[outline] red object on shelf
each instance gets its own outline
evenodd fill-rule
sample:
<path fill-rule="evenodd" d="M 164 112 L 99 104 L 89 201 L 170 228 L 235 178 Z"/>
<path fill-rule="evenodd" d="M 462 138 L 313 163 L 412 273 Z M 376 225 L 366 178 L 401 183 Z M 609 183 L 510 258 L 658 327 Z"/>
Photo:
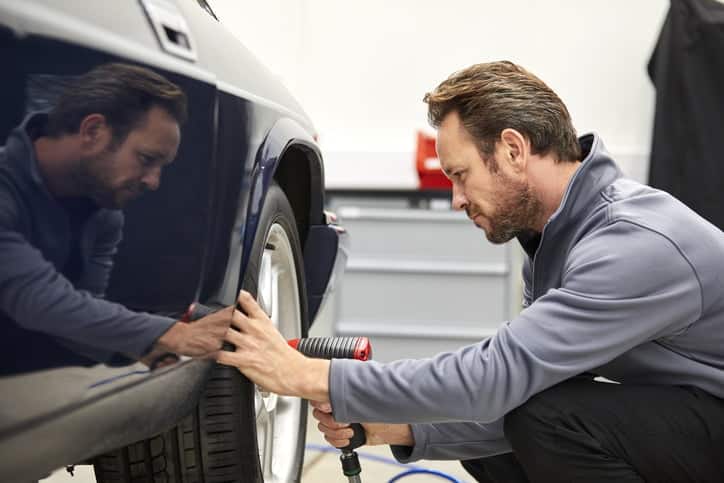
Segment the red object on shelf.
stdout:
<path fill-rule="evenodd" d="M 420 182 L 419 189 L 451 189 L 452 185 L 441 169 L 435 146 L 435 138 L 422 132 L 417 132 L 416 166 Z"/>

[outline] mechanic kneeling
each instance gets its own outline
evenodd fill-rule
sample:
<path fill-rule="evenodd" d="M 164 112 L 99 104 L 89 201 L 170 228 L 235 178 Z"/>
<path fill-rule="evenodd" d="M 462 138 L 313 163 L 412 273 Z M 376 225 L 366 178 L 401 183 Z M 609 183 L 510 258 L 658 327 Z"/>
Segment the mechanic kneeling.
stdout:
<path fill-rule="evenodd" d="M 437 146 L 440 163 L 453 184 L 453 208 L 464 211 L 493 244 L 517 238 L 528 255 L 524 265 L 525 309 L 485 341 L 428 359 L 386 363 L 309 359 L 290 348 L 249 294 L 243 292 L 238 299 L 247 316 L 236 311 L 227 338 L 238 350 L 220 353 L 219 362 L 236 366 L 259 386 L 280 394 L 300 396 L 316 402 L 314 414 L 328 441 L 341 448 L 353 433 L 344 423 L 363 422 L 369 444 L 390 444 L 397 459 L 406 462 L 422 459 L 458 459 L 478 481 L 591 482 L 601 481 L 724 482 L 724 252 L 724 234 L 669 195 L 625 178 L 595 133 L 577 138 L 567 108 L 551 89 L 531 73 L 509 61 L 477 64 L 454 74 L 425 96 L 430 123 L 438 129 Z M 620 384 L 594 381 L 593 376 L 603 376 Z"/>

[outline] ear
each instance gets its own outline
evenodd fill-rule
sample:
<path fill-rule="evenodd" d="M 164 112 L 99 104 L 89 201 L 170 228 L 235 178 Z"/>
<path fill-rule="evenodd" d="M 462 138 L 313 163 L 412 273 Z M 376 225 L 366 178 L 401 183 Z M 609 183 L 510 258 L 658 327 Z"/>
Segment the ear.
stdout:
<path fill-rule="evenodd" d="M 525 137 L 517 130 L 510 128 L 506 128 L 501 133 L 501 137 L 500 148 L 502 149 L 500 162 L 505 162 L 516 172 L 525 172 L 527 161 L 529 157 L 529 146 Z"/>
<path fill-rule="evenodd" d="M 110 127 L 107 123 L 104 115 L 96 113 L 88 115 L 82 119 L 79 127 L 78 134 L 83 150 L 93 152 L 105 149 L 112 139 L 112 132 Z"/>

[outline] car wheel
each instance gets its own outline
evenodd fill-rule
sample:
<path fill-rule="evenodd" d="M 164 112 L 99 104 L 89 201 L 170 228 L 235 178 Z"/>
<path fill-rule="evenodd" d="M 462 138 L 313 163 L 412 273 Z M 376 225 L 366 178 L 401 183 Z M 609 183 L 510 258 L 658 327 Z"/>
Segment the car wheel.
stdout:
<path fill-rule="evenodd" d="M 215 365 L 197 409 L 175 428 L 155 437 L 99 457 L 93 460 L 98 483 L 183 482 L 258 482 L 275 483 L 300 481 L 306 433 L 307 405 L 302 399 L 264 393 L 234 368 Z M 304 337 L 308 324 L 301 249 L 293 212 L 284 192 L 273 183 L 266 196 L 246 273 L 241 286 L 253 293 L 283 335 L 288 338 Z"/>

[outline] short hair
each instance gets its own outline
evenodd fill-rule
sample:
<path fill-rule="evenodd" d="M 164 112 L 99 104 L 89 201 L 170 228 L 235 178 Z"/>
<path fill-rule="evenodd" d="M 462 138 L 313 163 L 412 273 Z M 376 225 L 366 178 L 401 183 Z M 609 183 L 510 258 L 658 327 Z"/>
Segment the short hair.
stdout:
<path fill-rule="evenodd" d="M 162 108 L 181 125 L 187 120 L 187 99 L 182 89 L 161 75 L 149 69 L 135 65 L 120 63 L 107 63 L 96 67 L 71 81 L 61 94 L 56 105 L 51 109 L 46 130 L 48 136 L 55 137 L 78 132 L 81 122 L 86 116 L 96 113 L 104 115 L 112 131 L 114 142 L 120 143 L 142 122 L 149 109 L 155 106 Z"/>
<path fill-rule="evenodd" d="M 457 112 L 464 127 L 476 142 L 482 158 L 488 164 L 493 155 L 496 141 L 500 140 L 500 133 L 507 128 L 515 129 L 529 139 L 533 153 L 544 155 L 552 152 L 558 161 L 580 161 L 581 151 L 569 112 L 557 94 L 537 77 L 523 68 L 509 61 L 500 61 L 473 65 L 454 73 L 433 90 L 425 95 L 423 101 L 428 104 L 428 120 L 433 127 L 438 128 L 445 117 L 453 111 Z"/>

